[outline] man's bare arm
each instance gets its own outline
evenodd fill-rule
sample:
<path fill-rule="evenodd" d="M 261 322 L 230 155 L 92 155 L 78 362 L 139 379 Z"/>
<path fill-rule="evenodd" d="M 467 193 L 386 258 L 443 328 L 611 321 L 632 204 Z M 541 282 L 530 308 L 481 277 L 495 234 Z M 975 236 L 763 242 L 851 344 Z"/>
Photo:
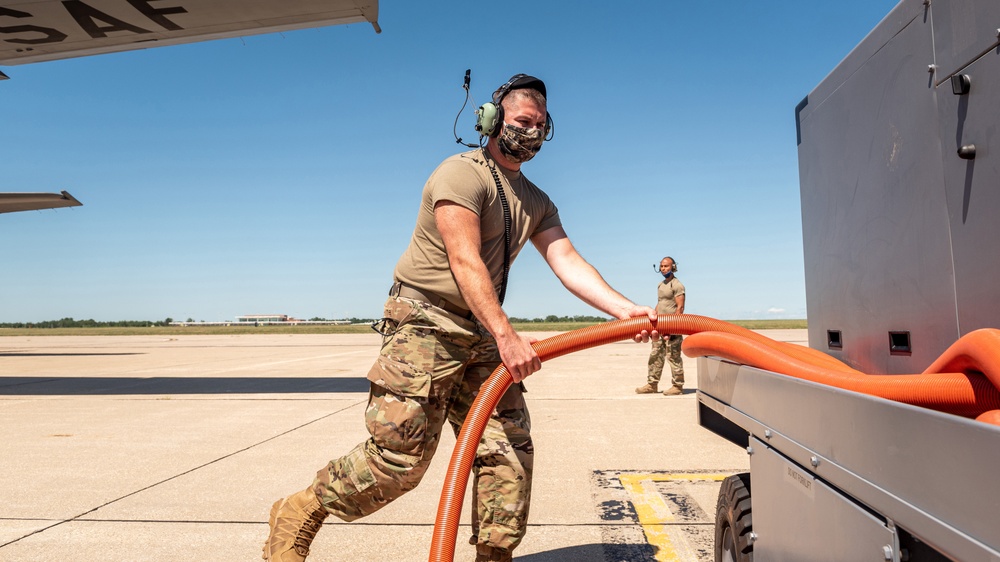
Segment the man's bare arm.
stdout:
<path fill-rule="evenodd" d="M 532 242 L 556 275 L 568 290 L 586 303 L 619 319 L 623 319 L 646 315 L 655 323 L 657 316 L 655 310 L 649 307 L 637 305 L 612 288 L 594 267 L 581 256 L 572 244 L 562 227 L 554 227 L 538 233 L 532 237 Z M 658 333 L 654 330 L 644 330 L 635 336 L 636 341 L 648 341 L 651 337 L 656 340 Z"/>
<path fill-rule="evenodd" d="M 479 321 L 496 339 L 501 358 L 516 383 L 541 368 L 541 362 L 531 345 L 532 340 L 516 333 L 501 307 L 488 270 L 481 257 L 480 217 L 470 210 L 449 201 L 442 201 L 435 205 L 435 221 L 445 245 L 450 267 L 466 302 Z"/>

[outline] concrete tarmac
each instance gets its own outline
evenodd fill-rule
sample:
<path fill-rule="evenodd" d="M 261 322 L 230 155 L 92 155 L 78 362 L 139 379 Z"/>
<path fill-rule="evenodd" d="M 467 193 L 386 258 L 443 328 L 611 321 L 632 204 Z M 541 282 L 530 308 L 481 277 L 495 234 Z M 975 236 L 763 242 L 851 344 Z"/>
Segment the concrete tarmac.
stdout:
<path fill-rule="evenodd" d="M 381 337 L 372 335 L 286 335 L 79 337 L 1 337 L 0 349 L 0 560 L 7 562 L 96 561 L 259 561 L 270 507 L 275 500 L 306 487 L 325 464 L 368 437 L 363 422 L 368 386 L 366 375 L 378 352 Z M 697 425 L 695 360 L 684 358 L 687 382 L 684 396 L 636 395 L 633 389 L 645 382 L 649 345 L 627 341 L 586 350 L 551 360 L 526 381 L 536 454 L 530 530 L 514 558 L 524 562 L 713 561 L 715 503 L 721 477 L 749 469 L 746 451 Z M 329 518 L 313 544 L 310 561 L 427 561 L 442 485 L 456 438 L 447 430 L 430 469 L 418 488 L 372 516 L 350 524 Z M 472 561 L 467 496 L 454 560 Z M 769 330 L 761 332 L 777 340 L 806 344 L 806 330 Z"/>

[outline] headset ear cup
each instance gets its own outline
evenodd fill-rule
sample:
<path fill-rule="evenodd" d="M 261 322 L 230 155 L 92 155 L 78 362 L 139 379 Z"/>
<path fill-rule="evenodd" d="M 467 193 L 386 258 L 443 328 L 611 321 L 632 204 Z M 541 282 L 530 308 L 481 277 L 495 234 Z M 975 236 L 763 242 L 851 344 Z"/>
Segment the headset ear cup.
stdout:
<path fill-rule="evenodd" d="M 482 136 L 492 137 L 497 135 L 499 131 L 498 123 L 502 123 L 503 115 L 502 106 L 490 102 L 486 102 L 476 112 L 477 118 L 476 129 Z"/>

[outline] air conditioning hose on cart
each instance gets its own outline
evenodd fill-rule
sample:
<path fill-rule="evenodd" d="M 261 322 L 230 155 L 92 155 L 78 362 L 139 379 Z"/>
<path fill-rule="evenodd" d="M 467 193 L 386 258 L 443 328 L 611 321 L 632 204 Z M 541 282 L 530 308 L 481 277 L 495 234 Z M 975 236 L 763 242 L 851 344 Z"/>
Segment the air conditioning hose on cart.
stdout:
<path fill-rule="evenodd" d="M 681 314 L 659 316 L 654 327 L 647 316 L 613 321 L 568 332 L 534 343 L 533 347 L 542 361 L 590 348 L 631 338 L 643 330 L 655 329 L 662 335 L 671 334 L 690 335 L 683 345 L 685 354 L 691 356 L 715 356 L 767 370 L 841 388 L 977 419 L 1000 425 L 1000 330 L 986 329 L 965 334 L 921 375 L 868 375 L 855 370 L 825 353 L 806 347 L 773 340 L 743 327 L 708 317 Z M 464 495 L 477 447 L 495 407 L 514 380 L 502 364 L 484 382 L 459 433 L 445 478 L 437 513 L 429 560 L 433 562 L 452 562 Z"/>

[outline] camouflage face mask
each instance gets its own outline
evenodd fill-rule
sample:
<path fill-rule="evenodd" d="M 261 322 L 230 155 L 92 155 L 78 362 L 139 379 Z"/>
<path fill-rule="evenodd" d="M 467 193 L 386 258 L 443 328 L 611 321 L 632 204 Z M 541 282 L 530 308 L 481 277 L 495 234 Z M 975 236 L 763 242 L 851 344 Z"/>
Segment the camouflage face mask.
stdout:
<path fill-rule="evenodd" d="M 544 129 L 518 127 L 510 124 L 505 124 L 498 138 L 498 146 L 502 154 L 512 161 L 518 163 L 523 163 L 533 158 L 539 151 L 544 140 L 545 133 Z"/>

